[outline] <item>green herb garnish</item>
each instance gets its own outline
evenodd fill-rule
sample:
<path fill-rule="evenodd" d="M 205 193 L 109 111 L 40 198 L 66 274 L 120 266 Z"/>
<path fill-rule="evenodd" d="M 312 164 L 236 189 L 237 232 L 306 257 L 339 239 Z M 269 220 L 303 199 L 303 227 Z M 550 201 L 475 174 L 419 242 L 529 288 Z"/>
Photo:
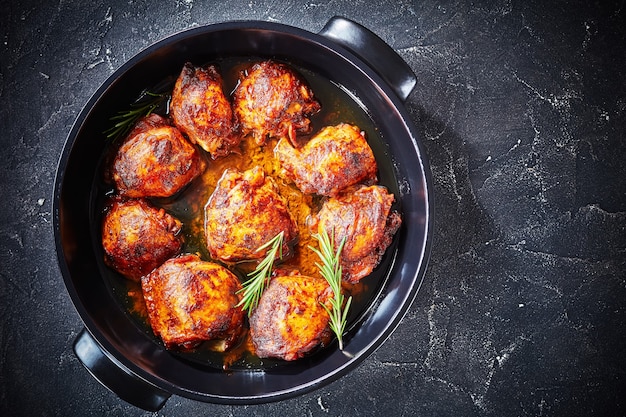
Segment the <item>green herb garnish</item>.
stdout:
<path fill-rule="evenodd" d="M 339 349 L 343 351 L 343 334 L 346 326 L 348 313 L 352 299 L 351 295 L 347 300 L 344 307 L 344 296 L 341 291 L 342 275 L 342 268 L 340 262 L 340 255 L 346 241 L 345 236 L 342 240 L 336 252 L 334 252 L 334 232 L 330 237 L 324 228 L 321 234 L 314 234 L 313 236 L 319 243 L 320 249 L 309 246 L 318 256 L 322 263 L 315 263 L 321 274 L 326 280 L 334 293 L 334 297 L 330 300 L 331 310 L 323 303 L 321 303 L 328 313 L 330 317 L 330 327 L 337 337 L 339 345 Z"/>
<path fill-rule="evenodd" d="M 160 106 L 167 96 L 167 94 L 161 94 L 153 93 L 149 91 L 145 91 L 135 103 L 131 104 L 129 109 L 124 111 L 120 111 L 114 116 L 109 119 L 115 124 L 103 132 L 108 139 L 113 139 L 113 141 L 127 134 L 138 120 L 142 117 L 150 115 L 156 108 Z"/>
<path fill-rule="evenodd" d="M 250 313 L 258 304 L 260 297 L 270 281 L 274 261 L 277 255 L 282 259 L 282 251 L 284 232 L 282 231 L 255 251 L 259 252 L 270 247 L 271 247 L 262 261 L 257 266 L 255 270 L 248 274 L 250 278 L 241 285 L 244 287 L 237 292 L 243 292 L 243 297 L 236 307 L 243 306 L 242 309 Z"/>

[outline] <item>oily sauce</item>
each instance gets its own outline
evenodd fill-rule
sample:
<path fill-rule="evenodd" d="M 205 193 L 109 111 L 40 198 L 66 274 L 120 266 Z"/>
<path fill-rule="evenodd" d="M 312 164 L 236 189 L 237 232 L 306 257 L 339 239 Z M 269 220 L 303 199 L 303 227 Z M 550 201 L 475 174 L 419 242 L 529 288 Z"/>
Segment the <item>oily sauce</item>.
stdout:
<path fill-rule="evenodd" d="M 280 168 L 272 153 L 277 140 L 271 139 L 263 146 L 257 145 L 250 136 L 242 141 L 240 151 L 216 160 L 207 159 L 207 170 L 176 196 L 165 199 L 150 199 L 154 205 L 163 208 L 183 223 L 184 244 L 182 253 L 197 253 L 203 259 L 212 261 L 205 244 L 204 231 L 204 208 L 224 170 L 228 168 L 234 168 L 243 171 L 260 165 L 277 183 L 280 193 L 287 201 L 290 212 L 297 222 L 299 230 L 299 239 L 295 244 L 292 258 L 275 262 L 275 268 L 295 269 L 304 275 L 321 276 L 315 264 L 320 259 L 308 246 L 319 247 L 307 226 L 307 218 L 321 206 L 320 197 L 302 194 L 295 185 L 278 176 Z M 306 79 L 322 107 L 321 111 L 311 117 L 311 136 L 324 127 L 344 122 L 359 126 L 365 133 L 379 166 L 379 183 L 387 188 L 393 194 L 398 195 L 397 182 L 388 166 L 392 163 L 385 151 L 384 143 L 366 110 L 360 106 L 351 94 L 329 80 L 308 70 L 289 64 Z M 267 359 L 262 360 L 255 356 L 251 341 L 246 332 L 241 344 L 227 352 L 220 352 L 215 342 L 205 342 L 193 350 L 173 352 L 183 360 L 210 367 L 230 370 L 243 369 L 261 369 L 279 365 L 282 361 Z M 377 267 L 370 276 L 353 285 L 344 284 L 344 291 L 353 297 L 347 327 L 348 331 L 365 314 L 382 288 L 395 250 L 396 238 Z M 161 343 L 151 331 L 140 285 L 125 278 L 105 267 L 111 289 L 131 318 L 143 331 Z M 227 58 L 212 62 L 219 65 L 224 82 L 224 91 L 227 95 L 235 89 L 240 72 L 258 60 L 235 58 Z M 226 266 L 243 282 L 256 265 L 250 261 Z M 169 80 L 160 85 L 170 94 L 173 81 Z M 167 107 L 163 106 L 159 113 L 167 116 Z M 109 194 L 114 191 L 105 188 L 100 195 Z M 306 140 L 308 135 L 301 135 L 302 140 Z"/>

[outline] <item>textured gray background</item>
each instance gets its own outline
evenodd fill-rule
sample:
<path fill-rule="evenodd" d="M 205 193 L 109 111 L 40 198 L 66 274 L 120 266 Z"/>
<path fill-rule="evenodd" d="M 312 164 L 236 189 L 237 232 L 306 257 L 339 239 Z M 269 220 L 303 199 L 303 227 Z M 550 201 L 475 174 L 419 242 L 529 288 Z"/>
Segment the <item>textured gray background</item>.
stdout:
<path fill-rule="evenodd" d="M 159 1 L 26 1 L 0 3 L 0 137 L 3 159 L 0 170 L 0 415 L 41 416 L 369 416 L 557 416 L 626 415 L 626 194 L 625 132 L 626 122 L 626 9 L 624 2 L 507 1 L 465 2 L 333 0 Z M 316 32 L 335 14 L 344 15 L 374 30 L 408 62 L 419 79 L 406 104 L 415 123 L 422 132 L 434 179 L 436 214 L 433 256 L 421 292 L 392 338 L 351 374 L 328 386 L 293 400 L 254 406 L 211 405 L 173 396 L 159 413 L 150 414 L 128 405 L 98 384 L 77 361 L 70 346 L 83 326 L 66 292 L 57 264 L 52 230 L 51 199 L 56 165 L 72 123 L 92 93 L 118 67 L 144 47 L 172 33 L 194 26 L 236 19 L 254 19 L 281 22 Z"/>

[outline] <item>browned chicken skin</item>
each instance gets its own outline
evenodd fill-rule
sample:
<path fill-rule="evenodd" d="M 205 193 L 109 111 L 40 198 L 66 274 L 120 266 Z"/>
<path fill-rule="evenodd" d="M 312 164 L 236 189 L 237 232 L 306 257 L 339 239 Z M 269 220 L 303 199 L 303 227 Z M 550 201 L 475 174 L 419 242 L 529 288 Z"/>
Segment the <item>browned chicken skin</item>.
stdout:
<path fill-rule="evenodd" d="M 113 180 L 119 195 L 111 199 L 102 222 L 102 240 L 106 264 L 130 279 L 140 281 L 150 325 L 168 349 L 190 349 L 206 341 L 214 341 L 213 349 L 225 350 L 235 346 L 246 333 L 258 357 L 297 360 L 330 342 L 329 315 L 320 302 L 329 307 L 332 293 L 325 279 L 316 276 L 315 258 L 306 254 L 309 233 L 333 232 L 336 246 L 346 237 L 341 259 L 344 283 L 355 284 L 376 269 L 402 222 L 400 214 L 392 210 L 394 196 L 377 184 L 377 165 L 372 151 L 361 128 L 346 123 L 325 127 L 311 137 L 296 138 L 297 133 L 312 133 L 310 117 L 322 108 L 302 76 L 285 64 L 265 60 L 255 64 L 241 75 L 231 103 L 223 91 L 222 77 L 216 66 L 197 67 L 187 62 L 175 84 L 168 119 L 154 114 L 139 120 L 105 168 L 105 177 Z M 268 250 L 256 251 L 280 232 L 284 232 L 283 256 L 290 257 L 282 267 L 304 271 L 304 273 L 274 269 L 274 275 L 258 306 L 250 313 L 248 334 L 245 313 L 239 308 L 241 282 L 229 269 L 191 254 L 179 255 L 183 246 L 181 221 L 152 205 L 186 199 L 189 193 L 176 194 L 206 170 L 207 162 L 200 145 L 214 159 L 238 152 L 240 141 L 249 134 L 259 147 L 247 140 L 240 149 L 246 153 L 211 162 L 210 168 L 202 178 L 204 191 L 216 187 L 204 208 L 204 236 L 210 257 L 247 272 L 254 263 L 234 266 L 235 262 L 264 259 Z M 196 231 L 202 235 L 201 219 L 192 218 L 190 241 L 195 245 Z M 272 138 L 279 139 L 273 151 L 265 143 Z M 167 201 L 146 198 L 175 196 Z M 278 184 L 260 166 L 277 178 Z"/>
<path fill-rule="evenodd" d="M 193 348 L 202 341 L 217 340 L 224 341 L 220 350 L 225 350 L 233 346 L 238 342 L 243 330 L 244 312 L 237 306 L 241 297 L 236 293 L 242 288 L 238 278 L 226 268 L 218 264 L 201 260 L 197 255 L 185 254 L 167 261 L 152 273 L 142 278 L 141 283 L 150 323 L 155 334 L 161 338 L 167 348 Z"/>
<path fill-rule="evenodd" d="M 288 137 L 294 144 L 296 132 L 307 133 L 310 128 L 310 121 L 308 117 L 318 112 L 321 107 L 318 101 L 314 97 L 312 91 L 303 78 L 287 65 L 272 61 L 263 61 L 252 66 L 242 78 L 234 93 L 234 111 L 240 126 L 243 135 L 252 134 L 257 144 L 264 144 L 268 137 Z"/>
<path fill-rule="evenodd" d="M 111 201 L 103 219 L 102 228 L 102 243 L 105 255 L 105 261 L 109 266 L 128 278 L 137 281 L 171 257 L 177 255 L 182 248 L 181 222 L 161 209 L 155 208 L 143 199 L 124 200 L 120 198 L 116 198 Z"/>
<path fill-rule="evenodd" d="M 323 129 L 312 138 L 300 149 L 295 148 L 282 138 L 278 143 L 273 151 L 281 166 L 281 175 L 294 182 L 303 193 L 332 196 L 349 186 L 365 181 L 376 181 L 377 166 L 373 153 L 362 132 L 359 128 L 353 125 L 343 123 L 336 126 L 330 126 Z"/>
<path fill-rule="evenodd" d="M 185 139 L 177 128 L 169 125 L 166 119 L 156 114 L 151 114 L 138 122 L 118 149 L 114 159 L 111 172 L 112 178 L 119 193 L 123 196 L 137 198 L 148 197 L 170 197 L 178 192 L 204 171 L 206 164 L 197 149 Z"/>
<path fill-rule="evenodd" d="M 290 245 L 297 239 L 298 226 L 288 210 L 286 201 L 278 192 L 278 188 L 272 178 L 265 175 L 262 169 L 258 166 L 243 172 L 228 168 L 219 180 L 216 188 L 205 206 L 205 235 L 208 249 L 212 257 L 230 262 L 263 258 L 267 251 L 256 251 L 283 230 L 283 255 L 288 257 Z"/>
<path fill-rule="evenodd" d="M 341 263 L 343 271 L 343 279 L 348 282 L 355 283 L 371 273 L 378 264 L 401 224 L 401 216 L 395 211 L 390 210 L 395 197 L 388 192 L 385 187 L 374 185 L 347 190 L 338 196 L 327 200 L 318 214 L 312 218 L 311 227 L 316 234 L 325 229 L 329 234 L 334 232 L 335 250 L 345 237 L 346 241 L 341 254 Z"/>
<path fill-rule="evenodd" d="M 328 325 L 329 317 L 328 313 L 320 303 L 324 303 L 330 308 L 329 300 L 332 295 L 332 291 L 324 279 L 299 275 L 275 276 L 261 297 L 258 305 L 250 317 L 250 334 L 257 356 L 264 358 L 277 358 L 289 361 L 299 359 L 318 346 L 328 343 L 332 335 Z"/>
<path fill-rule="evenodd" d="M 206 67 L 196 67 L 186 62 L 175 84 L 170 105 L 170 113 L 177 127 L 188 137 L 190 141 L 199 145 L 214 158 L 225 156 L 238 146 L 241 140 L 236 131 L 232 109 L 229 101 L 223 92 L 222 78 L 216 66 L 210 65 Z"/>

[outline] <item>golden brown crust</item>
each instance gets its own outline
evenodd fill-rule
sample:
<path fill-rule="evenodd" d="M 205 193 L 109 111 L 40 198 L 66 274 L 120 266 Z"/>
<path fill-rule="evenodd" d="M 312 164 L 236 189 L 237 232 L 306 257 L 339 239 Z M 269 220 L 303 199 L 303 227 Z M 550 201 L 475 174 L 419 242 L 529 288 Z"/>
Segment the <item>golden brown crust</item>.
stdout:
<path fill-rule="evenodd" d="M 364 134 L 357 126 L 343 123 L 334 126 L 325 127 L 312 138 L 300 149 L 295 148 L 282 138 L 278 143 L 273 151 L 281 166 L 281 175 L 294 182 L 303 193 L 330 196 L 335 195 L 347 187 L 365 181 L 372 182 L 376 180 L 377 166 L 373 153 L 365 138 Z"/>
<path fill-rule="evenodd" d="M 205 206 L 205 235 L 207 246 L 212 257 L 229 262 L 264 258 L 267 251 L 257 251 L 258 248 L 266 243 L 282 231 L 284 235 L 283 256 L 288 256 L 290 249 L 298 234 L 298 227 L 288 208 L 286 200 L 280 195 L 273 179 L 265 174 L 259 166 L 243 172 L 228 168 L 219 180 L 216 188 Z"/>
<path fill-rule="evenodd" d="M 244 312 L 237 305 L 241 299 L 237 293 L 242 287 L 237 277 L 229 270 L 218 264 L 201 260 L 197 255 L 185 254 L 167 261 L 152 273 L 142 278 L 141 283 L 150 323 L 155 334 L 161 338 L 167 348 L 189 349 L 204 341 L 220 339 L 225 341 L 225 349 L 232 347 L 238 342 L 243 330 Z"/>
<path fill-rule="evenodd" d="M 140 120 L 126 138 L 117 151 L 113 162 L 112 177 L 116 188 L 121 195 L 134 198 L 153 197 L 169 197 L 177 193 L 204 171 L 206 164 L 197 149 L 184 138 L 178 129 L 168 124 L 167 120 L 155 113 Z"/>
<path fill-rule="evenodd" d="M 239 81 L 231 104 L 224 94 L 221 76 L 216 66 L 198 67 L 185 63 L 174 88 L 168 119 L 154 114 L 140 120 L 116 150 L 111 149 L 112 160 L 105 162 L 105 179 L 114 181 L 120 196 L 113 198 L 103 220 L 102 237 L 106 263 L 132 280 L 140 281 L 151 327 L 168 349 L 190 349 L 205 341 L 218 341 L 226 349 L 235 346 L 246 333 L 251 337 L 229 354 L 238 356 L 245 347 L 262 358 L 299 359 L 330 341 L 329 317 L 321 302 L 330 307 L 332 292 L 324 279 L 317 276 L 316 255 L 306 247 L 315 240 L 307 233 L 333 232 L 337 246 L 345 236 L 346 240 L 341 259 L 345 292 L 374 270 L 379 263 L 403 220 L 393 208 L 394 196 L 377 184 L 377 164 L 364 132 L 357 126 L 343 123 L 323 128 L 313 136 L 296 137 L 297 133 L 311 133 L 311 116 L 321 108 L 303 77 L 285 64 L 268 61 L 255 63 Z M 257 262 L 233 263 L 264 258 L 268 252 L 256 250 L 277 235 L 284 231 L 283 257 L 295 256 L 273 269 L 273 279 L 250 316 L 250 333 L 247 329 L 245 313 L 236 305 L 241 299 L 241 282 L 228 268 L 250 270 Z M 177 206 L 180 200 L 186 205 L 191 195 L 194 218 L 180 211 L 181 219 L 189 219 L 190 247 L 197 245 L 195 233 L 203 233 L 210 257 L 230 265 L 226 267 L 200 259 L 199 255 L 178 255 L 182 247 L 181 222 L 150 203 Z M 204 225 L 195 215 L 207 196 L 193 187 L 169 200 L 146 200 L 150 197 L 168 197 L 177 193 L 205 170 L 208 158 L 193 142 L 205 149 L 215 159 L 237 151 L 244 134 L 252 137 L 242 144 L 243 153 L 211 163 L 200 184 L 207 192 L 216 187 L 204 208 Z M 274 150 L 264 144 L 270 139 L 278 139 Z"/>
<path fill-rule="evenodd" d="M 250 317 L 250 334 L 257 356 L 264 358 L 277 358 L 289 361 L 301 358 L 318 346 L 326 344 L 330 340 L 331 332 L 328 325 L 329 315 L 320 303 L 327 303 L 332 292 L 324 279 L 298 275 L 274 277 L 260 299 L 259 304 Z"/>
<path fill-rule="evenodd" d="M 241 77 L 240 82 L 233 95 L 234 111 L 243 135 L 252 134 L 257 144 L 264 144 L 268 137 L 287 137 L 295 143 L 295 133 L 307 133 L 310 129 L 310 116 L 318 112 L 321 107 L 319 103 L 315 98 L 312 91 L 304 79 L 290 67 L 284 64 L 272 61 L 263 61 L 255 64 Z"/>
<path fill-rule="evenodd" d="M 170 105 L 171 117 L 176 125 L 189 139 L 193 143 L 197 143 L 214 158 L 225 156 L 232 152 L 239 144 L 241 140 L 237 132 L 231 105 L 223 91 L 222 78 L 216 66 L 196 67 L 186 62 L 175 84 Z"/>
<path fill-rule="evenodd" d="M 115 198 L 109 204 L 102 223 L 102 241 L 105 257 L 105 263 L 129 279 L 137 281 L 144 275 L 149 273 L 171 257 L 179 253 L 182 247 L 181 222 L 163 210 L 154 207 L 144 200 L 124 200 L 120 198 Z"/>
<path fill-rule="evenodd" d="M 347 239 L 341 254 L 341 262 L 344 280 L 351 283 L 355 283 L 371 273 L 378 264 L 401 224 L 401 218 L 398 212 L 390 210 L 395 198 L 383 186 L 375 185 L 348 190 L 337 197 L 328 199 L 324 204 L 312 223 L 312 229 L 319 234 L 323 230 L 334 232 L 335 250 L 342 240 Z"/>

